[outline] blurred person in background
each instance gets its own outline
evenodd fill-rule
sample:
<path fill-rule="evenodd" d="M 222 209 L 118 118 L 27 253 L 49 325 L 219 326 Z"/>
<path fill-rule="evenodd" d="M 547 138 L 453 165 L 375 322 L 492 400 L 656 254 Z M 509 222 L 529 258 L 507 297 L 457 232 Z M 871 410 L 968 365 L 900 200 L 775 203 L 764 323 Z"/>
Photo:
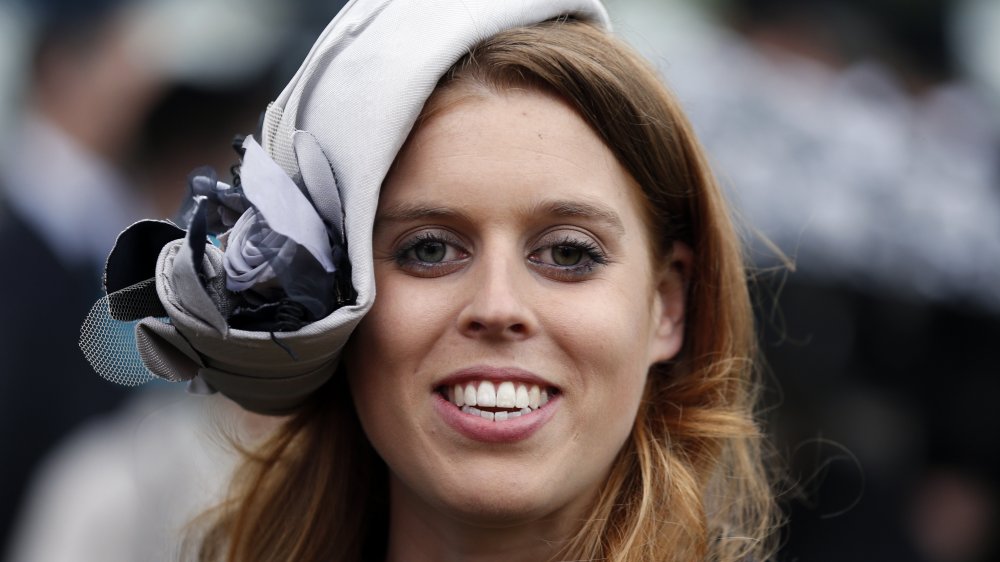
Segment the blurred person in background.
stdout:
<path fill-rule="evenodd" d="M 0 249 L 9 268 L 30 268 L 31 274 L 0 276 L 0 292 L 6 299 L 0 331 L 0 351 L 3 370 L 0 379 L 0 424 L 5 450 L 0 481 L 0 543 L 6 537 L 34 466 L 55 442 L 80 421 L 116 406 L 127 394 L 121 389 L 81 375 L 89 369 L 76 345 L 79 318 L 85 315 L 101 285 L 100 271 L 109 245 L 115 240 L 117 222 L 134 220 L 151 210 L 149 202 L 127 181 L 120 167 L 137 140 L 144 118 L 166 89 L 165 78 L 138 63 L 126 49 L 118 2 L 110 0 L 99 2 L 44 2 L 35 4 L 37 32 L 23 92 L 23 109 L 14 117 L 0 166 Z"/>
<path fill-rule="evenodd" d="M 897 2 L 877 0 L 720 0 L 711 2 L 630 2 L 619 28 L 660 61 L 663 74 L 677 90 L 746 223 L 790 256 L 796 271 L 758 279 L 764 350 L 775 379 L 773 429 L 805 497 L 787 501 L 790 520 L 782 560 L 893 560 L 944 562 L 996 560 L 1000 422 L 992 403 L 1000 388 L 993 356 L 1000 333 L 1000 81 L 999 3 L 987 0 Z M 766 244 L 755 243 L 753 256 L 762 271 L 783 266 Z"/>
<path fill-rule="evenodd" d="M 186 192 L 185 177 L 195 167 L 208 164 L 224 170 L 237 155 L 226 148 L 234 133 L 252 131 L 276 74 L 281 74 L 279 52 L 290 45 L 289 34 L 296 13 L 276 2 L 87 0 L 81 1 L 48 0 L 22 5 L 6 2 L 0 8 L 1 28 L 19 31 L 0 37 L 12 53 L 23 52 L 25 61 L 5 59 L 2 100 L 17 102 L 4 110 L 0 163 L 0 248 L 9 267 L 29 268 L 32 274 L 1 276 L 2 292 L 7 298 L 0 327 L 0 423 L 7 446 L 0 469 L 0 557 L 13 540 L 14 527 L 20 528 L 21 543 L 38 538 L 54 547 L 64 537 L 72 560 L 136 560 L 135 556 L 87 558 L 85 551 L 72 549 L 72 540 L 87 541 L 89 529 L 80 522 L 89 512 L 68 507 L 110 503 L 116 488 L 83 469 L 80 481 L 61 489 L 56 503 L 45 506 L 49 478 L 56 489 L 61 477 L 83 466 L 100 464 L 105 478 L 120 476 L 143 451 L 135 446 L 136 433 L 125 429 L 163 406 L 163 401 L 141 396 L 117 418 L 103 418 L 128 396 L 121 387 L 96 379 L 77 346 L 81 321 L 100 292 L 104 261 L 122 225 L 146 216 L 172 217 Z M 81 433 L 109 444 L 103 448 L 66 445 L 40 476 L 37 468 L 55 444 L 86 422 L 93 424 Z M 36 537 L 24 515 L 15 527 L 17 513 L 39 513 L 44 530 Z M 120 455 L 108 454 L 114 438 L 121 438 Z M 39 560 L 68 559 L 45 554 Z M 28 483 L 37 480 L 29 495 Z"/>

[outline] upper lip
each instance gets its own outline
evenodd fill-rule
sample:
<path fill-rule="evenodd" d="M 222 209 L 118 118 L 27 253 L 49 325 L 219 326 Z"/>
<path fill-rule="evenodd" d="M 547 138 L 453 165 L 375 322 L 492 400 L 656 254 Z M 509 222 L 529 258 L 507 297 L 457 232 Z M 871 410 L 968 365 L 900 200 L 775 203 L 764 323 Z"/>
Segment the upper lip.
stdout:
<path fill-rule="evenodd" d="M 474 366 L 454 371 L 435 383 L 435 389 L 475 381 L 487 380 L 496 383 L 508 381 L 536 385 L 546 388 L 557 388 L 554 384 L 529 371 L 520 368 L 512 367 Z"/>

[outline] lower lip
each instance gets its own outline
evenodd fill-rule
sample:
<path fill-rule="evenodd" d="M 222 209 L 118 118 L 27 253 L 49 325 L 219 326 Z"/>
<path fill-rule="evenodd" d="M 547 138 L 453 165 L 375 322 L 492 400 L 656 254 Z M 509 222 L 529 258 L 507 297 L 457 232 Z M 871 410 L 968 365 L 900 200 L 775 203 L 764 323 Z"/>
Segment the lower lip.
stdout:
<path fill-rule="evenodd" d="M 477 441 L 491 443 L 510 443 L 528 439 L 550 420 L 561 402 L 560 395 L 553 396 L 545 406 L 528 414 L 524 414 L 518 417 L 499 422 L 488 420 L 479 416 L 465 413 L 438 393 L 434 392 L 434 406 L 447 424 L 454 430 L 468 438 Z"/>

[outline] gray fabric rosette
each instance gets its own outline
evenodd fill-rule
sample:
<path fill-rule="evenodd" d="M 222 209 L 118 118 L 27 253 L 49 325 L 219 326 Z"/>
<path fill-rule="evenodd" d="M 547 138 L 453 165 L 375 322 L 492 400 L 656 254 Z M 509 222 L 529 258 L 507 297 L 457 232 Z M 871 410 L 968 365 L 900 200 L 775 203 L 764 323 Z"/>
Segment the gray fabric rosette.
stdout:
<path fill-rule="evenodd" d="M 108 321 L 134 324 L 134 342 L 143 366 L 151 375 L 174 381 L 189 381 L 195 391 L 220 391 L 247 409 L 270 414 L 288 413 L 333 375 L 341 349 L 375 298 L 371 235 L 378 195 L 384 177 L 441 75 L 475 44 L 503 30 L 568 15 L 610 26 L 599 0 L 353 0 L 328 25 L 289 84 L 266 111 L 260 146 L 251 136 L 246 139 L 238 178 L 231 185 L 220 182 L 208 171 L 196 172 L 189 181 L 193 203 L 187 215 L 187 231 L 162 222 L 143 221 L 124 231 L 109 259 L 105 282 L 108 296 L 96 305 L 84 326 L 81 345 L 97 371 L 107 378 L 133 383 L 145 378 L 130 357 L 110 362 L 107 350 L 119 344 L 121 329 L 104 328 Z M 148 256 L 156 250 L 155 265 Z"/>

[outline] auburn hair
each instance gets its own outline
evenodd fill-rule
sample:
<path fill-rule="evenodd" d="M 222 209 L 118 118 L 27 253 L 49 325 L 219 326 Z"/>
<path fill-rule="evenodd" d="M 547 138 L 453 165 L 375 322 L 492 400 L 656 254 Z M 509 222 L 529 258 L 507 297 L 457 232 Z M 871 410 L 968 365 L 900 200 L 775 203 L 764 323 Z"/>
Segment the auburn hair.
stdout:
<path fill-rule="evenodd" d="M 674 360 L 653 366 L 630 437 L 616 458 L 588 519 L 563 546 L 557 560 L 762 562 L 773 556 L 778 516 L 764 461 L 766 442 L 756 419 L 756 342 L 742 251 L 725 201 L 691 127 L 677 103 L 648 63 L 618 39 L 587 23 L 565 18 L 499 33 L 473 48 L 444 75 L 425 107 L 423 119 L 465 96 L 487 95 L 513 89 L 533 89 L 557 96 L 577 110 L 642 188 L 655 259 L 668 261 L 674 241 L 684 242 L 694 251 L 687 289 L 684 348 Z M 248 452 L 233 481 L 229 500 L 203 516 L 209 520 L 195 540 L 199 560 L 235 562 L 361 560 L 376 558 L 383 553 L 388 521 L 387 469 L 363 436 L 344 377 L 340 373 L 260 446 Z"/>

